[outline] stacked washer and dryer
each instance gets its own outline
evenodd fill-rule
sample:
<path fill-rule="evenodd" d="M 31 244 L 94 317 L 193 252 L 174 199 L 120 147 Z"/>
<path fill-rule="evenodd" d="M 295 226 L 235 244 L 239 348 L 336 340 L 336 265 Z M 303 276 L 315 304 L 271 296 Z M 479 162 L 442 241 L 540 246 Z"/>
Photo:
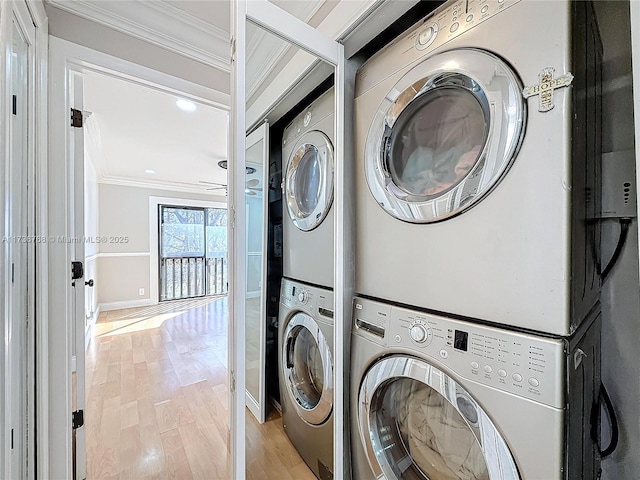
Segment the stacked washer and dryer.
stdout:
<path fill-rule="evenodd" d="M 279 321 L 278 330 L 280 395 L 284 429 L 289 438 L 311 470 L 320 480 L 333 478 L 333 306 L 334 248 L 333 188 L 334 163 L 333 150 L 335 105 L 332 88 L 311 104 L 285 128 L 282 144 L 283 174 L 283 198 L 286 211 L 283 215 L 283 279 L 281 285 Z"/>
<path fill-rule="evenodd" d="M 351 399 L 353 478 L 358 479 L 558 479 L 597 478 L 599 471 L 597 408 L 600 385 L 599 232 L 601 45 L 591 2 L 535 2 L 515 0 L 458 0 L 447 2 L 367 61 L 357 73 L 355 91 L 356 169 L 356 297 L 353 310 Z"/>

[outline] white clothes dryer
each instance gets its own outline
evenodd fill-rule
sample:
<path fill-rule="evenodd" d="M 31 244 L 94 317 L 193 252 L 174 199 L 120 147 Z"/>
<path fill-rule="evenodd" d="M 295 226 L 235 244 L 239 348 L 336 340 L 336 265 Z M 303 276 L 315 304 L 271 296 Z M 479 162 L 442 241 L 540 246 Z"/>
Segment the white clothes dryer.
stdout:
<path fill-rule="evenodd" d="M 600 469 L 600 458 L 596 441 L 599 431 L 596 406 L 600 384 L 600 315 L 594 311 L 571 339 L 546 338 L 460 321 L 356 297 L 354 304 L 352 343 L 351 404 L 352 468 L 354 480 L 445 480 L 596 479 Z"/>
<path fill-rule="evenodd" d="M 319 479 L 326 480 L 333 478 L 333 345 L 333 293 L 329 290 L 318 288 L 298 282 L 283 279 L 281 286 L 279 323 L 279 377 L 283 424 L 285 432 L 305 462 Z"/>
<path fill-rule="evenodd" d="M 449 1 L 366 62 L 356 74 L 355 113 L 357 178 L 356 243 L 356 292 L 367 296 L 529 330 L 569 336 L 598 301 L 600 289 L 599 267 L 600 229 L 597 221 L 600 205 L 600 133 L 601 45 L 591 2 L 536 2 L 515 0 Z"/>
<path fill-rule="evenodd" d="M 282 149 L 283 167 L 283 205 L 287 213 L 283 212 L 283 276 L 329 288 L 333 287 L 334 220 L 332 207 L 333 199 L 334 153 L 333 147 L 334 129 L 334 91 L 332 87 L 300 114 L 284 131 Z"/>

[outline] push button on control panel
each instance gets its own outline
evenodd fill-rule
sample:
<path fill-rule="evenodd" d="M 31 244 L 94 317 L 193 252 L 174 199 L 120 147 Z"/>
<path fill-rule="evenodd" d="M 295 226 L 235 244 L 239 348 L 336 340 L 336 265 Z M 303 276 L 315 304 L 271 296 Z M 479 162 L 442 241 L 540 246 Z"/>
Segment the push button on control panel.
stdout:
<path fill-rule="evenodd" d="M 534 379 L 533 377 L 528 379 L 528 383 L 533 387 L 537 387 L 539 386 L 539 382 L 535 377 Z"/>
<path fill-rule="evenodd" d="M 485 365 L 484 367 L 484 371 L 487 373 L 492 373 L 493 370 L 491 366 L 489 365 Z"/>
<path fill-rule="evenodd" d="M 503 378 L 507 376 L 507 372 L 503 369 L 499 369 L 498 371 L 498 375 Z"/>
<path fill-rule="evenodd" d="M 479 368 L 479 364 L 477 362 L 473 361 L 472 363 L 471 361 L 471 365 L 473 369 L 477 369 Z"/>
<path fill-rule="evenodd" d="M 513 380 L 515 380 L 517 382 L 521 382 L 522 380 L 522 376 L 519 374 L 516 373 L 512 375 Z"/>

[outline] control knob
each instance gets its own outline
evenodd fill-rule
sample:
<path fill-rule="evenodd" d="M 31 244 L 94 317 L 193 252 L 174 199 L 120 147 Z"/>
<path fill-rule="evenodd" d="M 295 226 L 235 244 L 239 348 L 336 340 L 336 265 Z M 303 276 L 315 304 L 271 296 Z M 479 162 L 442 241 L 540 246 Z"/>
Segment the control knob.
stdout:
<path fill-rule="evenodd" d="M 424 343 L 428 337 L 428 333 L 426 328 L 422 325 L 413 325 L 410 329 L 410 335 L 413 340 L 418 343 Z"/>
<path fill-rule="evenodd" d="M 304 304 L 308 301 L 309 295 L 308 291 L 304 290 L 302 290 L 298 295 L 298 299 L 300 303 Z"/>

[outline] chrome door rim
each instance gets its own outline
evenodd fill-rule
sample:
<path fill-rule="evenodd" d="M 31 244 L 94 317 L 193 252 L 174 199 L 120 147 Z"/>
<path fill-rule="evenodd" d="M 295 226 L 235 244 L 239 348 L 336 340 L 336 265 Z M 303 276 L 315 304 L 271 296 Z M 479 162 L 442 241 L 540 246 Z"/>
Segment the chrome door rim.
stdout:
<path fill-rule="evenodd" d="M 423 383 L 437 392 L 455 409 L 468 424 L 466 414 L 458 407 L 457 394 L 453 399 L 451 391 L 446 389 L 444 385 L 454 385 L 456 393 L 461 393 L 469 401 L 473 401 L 479 420 L 474 428 L 469 427 L 474 434 L 483 453 L 490 480 L 520 480 L 520 476 L 514 459 L 504 439 L 490 418 L 467 391 L 454 379 L 427 361 L 403 355 L 393 355 L 379 360 L 367 371 L 362 381 L 358 398 L 358 421 L 360 437 L 370 466 L 376 478 L 391 480 L 398 479 L 383 453 L 378 433 L 374 427 L 376 413 L 372 408 L 371 400 L 378 389 L 394 380 L 406 378 Z M 492 463 L 487 459 L 493 459 Z"/>
<path fill-rule="evenodd" d="M 523 138 L 526 113 L 526 105 L 521 94 L 522 88 L 519 80 L 507 64 L 491 53 L 475 49 L 464 48 L 440 53 L 426 59 L 414 67 L 396 83 L 381 103 L 369 129 L 364 153 L 365 175 L 370 191 L 380 206 L 388 213 L 398 219 L 413 223 L 430 223 L 447 219 L 461 213 L 483 199 L 501 180 L 513 162 Z M 474 87 L 467 90 L 477 97 L 484 96 L 488 103 L 488 136 L 474 165 L 460 182 L 442 194 L 434 197 L 410 194 L 395 184 L 388 168 L 387 155 L 388 140 L 397 119 L 407 106 L 427 93 L 444 86 L 466 88 L 457 82 L 450 83 L 455 75 L 468 79 Z M 506 98 L 510 104 L 504 105 L 502 99 Z"/>
<path fill-rule="evenodd" d="M 322 132 L 318 130 L 311 130 L 302 135 L 297 141 L 288 158 L 285 175 L 284 188 L 284 196 L 288 214 L 293 224 L 302 231 L 310 231 L 320 225 L 330 210 L 333 199 L 333 173 L 334 169 L 333 146 L 329 138 Z M 320 185 L 320 197 L 317 204 L 312 212 L 305 214 L 299 207 L 296 195 L 295 175 L 299 162 L 303 157 L 305 152 L 314 147 L 318 153 L 321 172 Z"/>
<path fill-rule="evenodd" d="M 301 418 L 311 425 L 320 425 L 328 419 L 332 411 L 333 405 L 333 366 L 331 353 L 327 342 L 316 321 L 306 313 L 296 312 L 287 324 L 283 337 L 281 357 L 281 364 L 288 394 Z M 319 400 L 315 407 L 311 409 L 305 408 L 301 403 L 293 374 L 294 368 L 287 368 L 287 344 L 296 329 L 306 329 L 313 337 L 320 351 L 323 369 L 323 389 Z"/>

